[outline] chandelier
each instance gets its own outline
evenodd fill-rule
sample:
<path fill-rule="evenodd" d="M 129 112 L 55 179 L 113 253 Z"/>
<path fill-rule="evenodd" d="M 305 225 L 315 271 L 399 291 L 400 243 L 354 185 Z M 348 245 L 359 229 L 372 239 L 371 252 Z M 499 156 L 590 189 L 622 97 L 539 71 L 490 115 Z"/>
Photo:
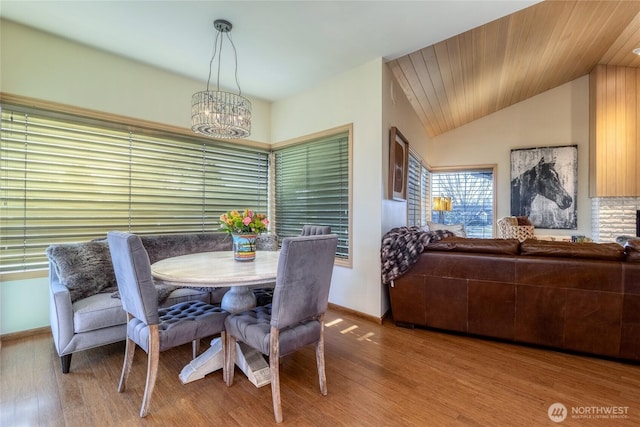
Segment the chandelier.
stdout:
<path fill-rule="evenodd" d="M 214 44 L 213 55 L 210 62 L 206 91 L 197 92 L 192 96 L 191 127 L 194 132 L 213 138 L 244 138 L 250 136 L 251 126 L 251 102 L 246 98 L 242 96 L 237 73 L 237 55 L 235 46 L 232 41 L 229 34 L 232 28 L 232 24 L 224 19 L 214 20 L 214 27 L 217 31 Z M 225 33 L 233 49 L 235 62 L 235 78 L 238 89 L 238 94 L 228 92 L 220 90 L 220 74 L 222 47 Z M 213 64 L 217 54 L 218 56 L 217 85 L 216 90 L 209 90 Z"/>

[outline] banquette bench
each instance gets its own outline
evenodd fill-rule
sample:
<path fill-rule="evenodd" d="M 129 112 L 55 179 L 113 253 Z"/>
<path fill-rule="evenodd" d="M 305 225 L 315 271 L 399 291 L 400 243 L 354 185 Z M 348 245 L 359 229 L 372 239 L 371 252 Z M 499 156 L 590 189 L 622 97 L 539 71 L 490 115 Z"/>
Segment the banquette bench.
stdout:
<path fill-rule="evenodd" d="M 60 358 L 63 373 L 69 373 L 72 353 L 126 340 L 126 316 L 117 293 L 117 285 L 107 241 L 102 239 L 87 242 L 51 245 L 46 252 L 49 260 L 50 321 L 55 347 Z M 152 263 L 167 258 L 193 253 L 232 250 L 232 239 L 230 235 L 221 232 L 203 233 L 148 235 L 140 237 Z M 218 304 L 227 288 L 212 289 L 202 289 L 178 287 L 156 281 L 160 305 L 164 307 L 188 300 L 199 300 L 207 303 Z M 277 249 L 271 235 L 260 235 L 257 242 L 257 249 Z"/>

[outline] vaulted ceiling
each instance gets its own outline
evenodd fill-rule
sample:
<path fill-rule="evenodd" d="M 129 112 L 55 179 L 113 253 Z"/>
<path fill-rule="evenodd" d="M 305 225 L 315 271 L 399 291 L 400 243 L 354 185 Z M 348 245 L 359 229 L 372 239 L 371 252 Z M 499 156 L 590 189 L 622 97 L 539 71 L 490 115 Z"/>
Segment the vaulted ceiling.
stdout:
<path fill-rule="evenodd" d="M 421 120 L 428 134 L 433 137 L 585 75 L 598 63 L 628 67 L 640 67 L 640 56 L 632 54 L 632 50 L 640 47 L 640 1 L 551 1 L 548 0 L 388 62 L 393 73 Z"/>

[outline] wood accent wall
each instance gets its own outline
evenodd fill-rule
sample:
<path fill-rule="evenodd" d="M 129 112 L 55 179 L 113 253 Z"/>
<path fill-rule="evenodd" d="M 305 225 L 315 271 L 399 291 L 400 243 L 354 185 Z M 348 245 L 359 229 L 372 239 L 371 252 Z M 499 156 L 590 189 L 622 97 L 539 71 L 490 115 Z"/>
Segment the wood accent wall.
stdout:
<path fill-rule="evenodd" d="M 628 67 L 640 67 L 640 56 L 630 53 L 640 39 L 640 1 L 593 1 L 573 0 L 551 1 L 547 0 L 388 62 L 390 69 L 431 138 L 591 73 L 596 63 Z"/>
<path fill-rule="evenodd" d="M 590 74 L 590 184 L 589 189 L 590 197 L 640 197 L 640 68 L 625 67 L 606 65 L 597 65 Z"/>

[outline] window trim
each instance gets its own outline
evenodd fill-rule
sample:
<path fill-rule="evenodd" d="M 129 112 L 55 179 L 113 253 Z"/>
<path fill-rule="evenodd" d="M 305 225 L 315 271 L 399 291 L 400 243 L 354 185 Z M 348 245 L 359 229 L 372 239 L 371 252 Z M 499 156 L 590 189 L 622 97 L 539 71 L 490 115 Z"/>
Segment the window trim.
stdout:
<path fill-rule="evenodd" d="M 195 141 L 205 141 L 209 139 L 199 137 L 189 129 L 163 123 L 130 117 L 86 108 L 76 107 L 65 104 L 28 97 L 0 92 L 0 103 L 22 112 L 27 112 L 33 109 L 45 110 L 54 116 L 59 115 L 64 116 L 71 115 L 90 124 L 97 122 L 110 122 L 116 125 L 121 125 L 120 130 L 141 130 L 151 135 L 164 135 L 168 133 L 178 136 L 189 138 Z M 231 138 L 222 141 L 235 143 L 249 147 L 271 150 L 271 144 L 248 140 Z"/>
<path fill-rule="evenodd" d="M 497 228 L 497 221 L 496 214 L 498 209 L 497 200 L 498 187 L 497 182 L 497 164 L 480 164 L 476 165 L 450 166 L 428 167 L 429 174 L 447 172 L 479 172 L 491 170 L 492 171 L 493 185 L 493 198 L 492 202 L 493 206 L 493 215 L 492 222 L 493 238 L 496 238 Z M 430 200 L 432 199 L 431 188 L 432 181 L 430 179 L 429 191 L 428 196 Z M 431 208 L 427 214 L 433 220 L 431 217 Z"/>

